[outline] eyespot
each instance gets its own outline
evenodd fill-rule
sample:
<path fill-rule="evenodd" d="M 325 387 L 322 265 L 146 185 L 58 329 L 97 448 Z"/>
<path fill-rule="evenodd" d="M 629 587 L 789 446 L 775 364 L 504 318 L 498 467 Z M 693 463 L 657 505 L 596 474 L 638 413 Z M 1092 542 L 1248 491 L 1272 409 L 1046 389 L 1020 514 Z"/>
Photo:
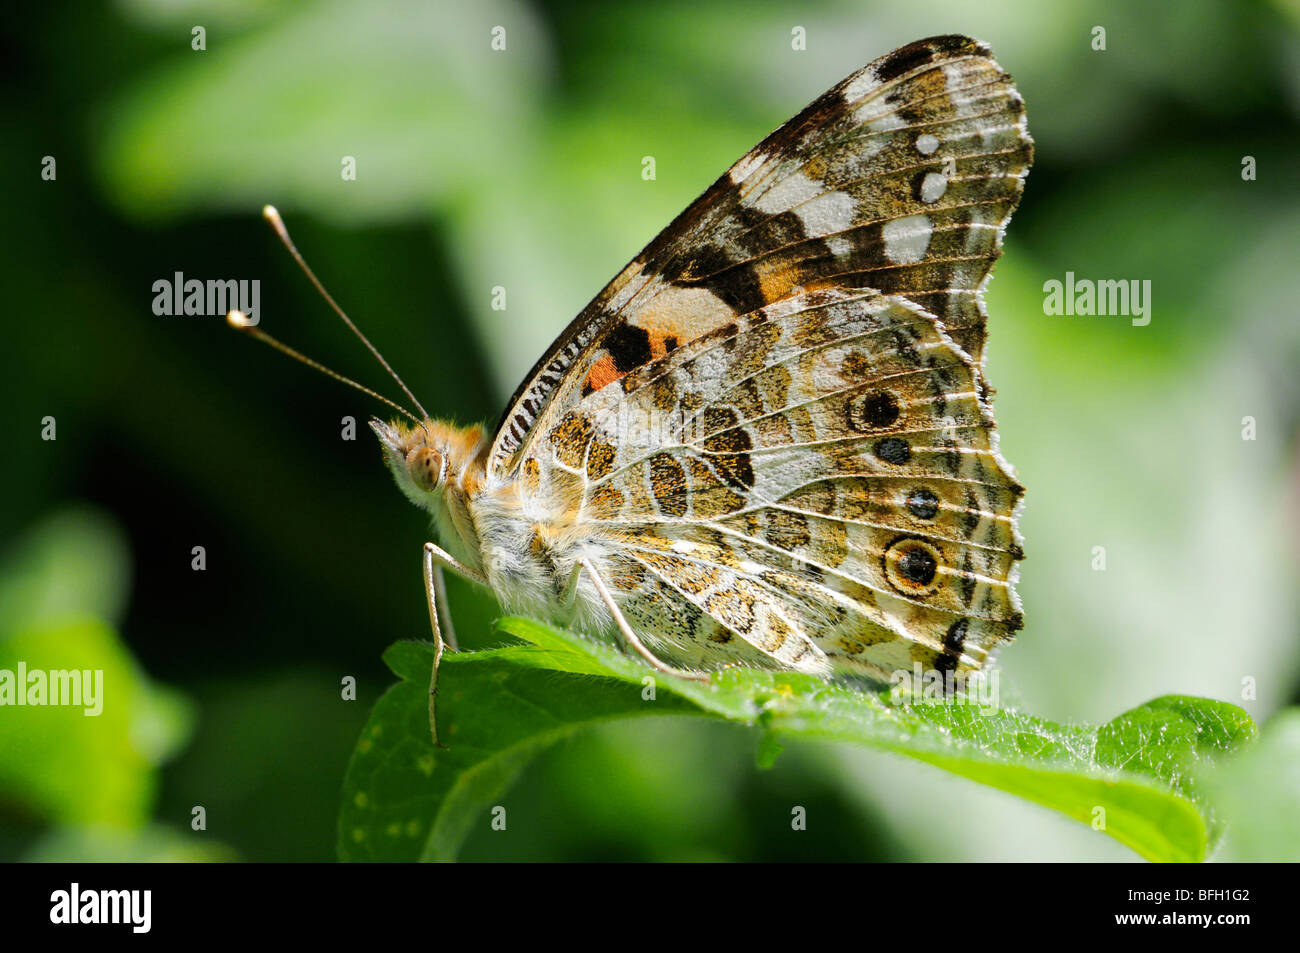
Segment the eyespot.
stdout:
<path fill-rule="evenodd" d="M 943 557 L 937 548 L 927 541 L 914 537 L 901 537 L 890 544 L 884 553 L 883 566 L 886 578 L 894 589 L 905 594 L 918 596 L 931 594 L 937 590 L 942 581 L 940 570 L 943 564 Z"/>
<path fill-rule="evenodd" d="M 430 447 L 424 446 L 410 452 L 406 459 L 408 472 L 413 482 L 421 489 L 427 492 L 434 492 L 442 481 L 445 460 L 442 454 Z"/>
<path fill-rule="evenodd" d="M 858 431 L 877 430 L 892 426 L 901 416 L 901 407 L 897 398 L 892 394 L 885 391 L 876 391 L 868 394 L 856 403 L 850 402 L 848 407 L 851 426 Z"/>

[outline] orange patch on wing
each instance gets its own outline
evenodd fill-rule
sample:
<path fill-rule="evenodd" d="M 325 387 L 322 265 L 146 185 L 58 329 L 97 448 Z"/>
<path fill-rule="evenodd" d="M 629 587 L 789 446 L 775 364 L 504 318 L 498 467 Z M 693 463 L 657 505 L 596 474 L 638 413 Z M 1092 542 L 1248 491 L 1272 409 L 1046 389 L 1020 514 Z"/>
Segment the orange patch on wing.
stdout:
<path fill-rule="evenodd" d="M 658 359 L 664 357 L 678 346 L 679 342 L 677 333 L 649 329 L 648 334 L 651 351 L 652 359 Z"/>
<path fill-rule="evenodd" d="M 784 298 L 799 281 L 800 271 L 788 262 L 780 260 L 780 256 L 773 256 L 774 260 L 759 263 L 755 269 L 764 298 L 769 301 L 778 301 Z"/>
<path fill-rule="evenodd" d="M 605 353 L 592 367 L 587 378 L 586 387 L 591 392 L 595 392 L 625 376 L 617 370 L 613 357 Z"/>

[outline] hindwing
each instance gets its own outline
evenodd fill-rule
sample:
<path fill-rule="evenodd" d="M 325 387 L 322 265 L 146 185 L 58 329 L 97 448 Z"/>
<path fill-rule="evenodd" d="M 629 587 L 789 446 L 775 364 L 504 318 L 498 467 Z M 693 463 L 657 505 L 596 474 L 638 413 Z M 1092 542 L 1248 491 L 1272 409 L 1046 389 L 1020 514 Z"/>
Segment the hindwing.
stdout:
<path fill-rule="evenodd" d="M 834 664 L 880 676 L 918 661 L 939 670 L 976 668 L 1021 625 L 1014 564 L 1023 554 L 1013 518 L 1023 491 L 998 452 L 995 427 L 973 363 L 932 316 L 904 298 L 843 289 L 819 289 L 784 299 L 711 332 L 626 375 L 618 386 L 590 393 L 554 427 L 536 465 L 543 495 L 569 490 L 586 531 L 618 542 L 609 561 L 615 586 L 655 604 L 687 603 L 709 620 L 703 633 L 678 631 L 667 640 L 689 657 L 703 641 L 752 649 L 786 667 L 822 672 Z"/>

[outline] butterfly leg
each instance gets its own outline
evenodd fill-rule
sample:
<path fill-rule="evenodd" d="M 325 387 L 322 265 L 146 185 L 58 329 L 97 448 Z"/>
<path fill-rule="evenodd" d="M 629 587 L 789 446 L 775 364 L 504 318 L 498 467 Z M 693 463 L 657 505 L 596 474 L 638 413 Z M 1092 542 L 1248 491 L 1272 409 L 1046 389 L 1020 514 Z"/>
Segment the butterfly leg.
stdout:
<path fill-rule="evenodd" d="M 434 592 L 442 617 L 441 622 L 442 634 L 448 648 L 454 652 L 459 650 L 452 616 L 450 610 L 446 587 L 444 570 L 442 564 L 434 564 Z"/>
<path fill-rule="evenodd" d="M 423 556 L 424 578 L 434 645 L 434 660 L 432 668 L 429 692 L 429 719 L 432 738 L 435 747 L 447 747 L 438 741 L 436 714 L 436 700 L 438 669 L 446 647 L 449 643 L 453 651 L 458 650 L 447 609 L 447 602 L 443 569 L 445 567 L 468 579 L 486 585 L 486 579 L 478 572 L 466 566 L 432 543 L 425 543 Z M 439 620 L 439 601 L 448 622 L 448 638 L 445 643 Z"/>
<path fill-rule="evenodd" d="M 685 679 L 708 682 L 710 678 L 704 674 L 676 668 L 662 661 L 645 646 L 630 626 L 593 564 L 584 557 L 577 562 L 589 575 L 606 607 L 611 614 L 624 640 L 655 669 L 663 673 Z"/>

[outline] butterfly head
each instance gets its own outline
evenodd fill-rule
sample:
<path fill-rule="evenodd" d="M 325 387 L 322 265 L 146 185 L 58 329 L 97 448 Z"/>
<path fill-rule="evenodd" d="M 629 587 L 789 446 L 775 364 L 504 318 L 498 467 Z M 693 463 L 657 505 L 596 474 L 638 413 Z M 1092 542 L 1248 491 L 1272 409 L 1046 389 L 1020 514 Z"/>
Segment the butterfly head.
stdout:
<path fill-rule="evenodd" d="M 388 465 L 402 491 L 411 501 L 425 509 L 436 510 L 439 504 L 458 504 L 471 494 L 481 473 L 486 441 L 481 426 L 461 427 L 427 419 L 418 424 L 408 424 L 400 420 L 386 423 L 376 418 L 369 423 L 380 441 Z"/>
<path fill-rule="evenodd" d="M 448 423 L 426 419 L 417 424 L 396 420 L 389 424 L 375 418 L 369 423 L 380 441 L 387 464 L 403 494 L 416 505 L 430 512 L 439 533 L 440 541 L 459 558 L 471 565 L 479 565 L 479 541 L 469 509 L 469 502 L 482 484 L 489 441 L 481 426 L 459 427 Z"/>
<path fill-rule="evenodd" d="M 426 419 L 417 424 L 395 419 L 390 425 L 373 418 L 369 423 L 383 448 L 383 457 L 403 494 L 418 507 L 431 513 L 442 544 L 464 562 L 476 567 L 480 561 L 480 543 L 469 512 L 469 503 L 483 483 L 489 440 L 480 425 L 462 426 Z"/>

